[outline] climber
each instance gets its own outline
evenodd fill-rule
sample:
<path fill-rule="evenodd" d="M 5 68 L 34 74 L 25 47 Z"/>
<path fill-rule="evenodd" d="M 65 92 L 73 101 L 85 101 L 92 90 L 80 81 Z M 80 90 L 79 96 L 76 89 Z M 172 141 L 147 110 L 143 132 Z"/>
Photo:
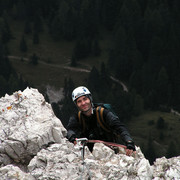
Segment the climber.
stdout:
<path fill-rule="evenodd" d="M 70 116 L 69 122 L 67 126 L 67 137 L 69 141 L 75 144 L 76 142 L 76 138 L 83 138 L 100 140 L 110 142 L 114 142 L 118 143 L 118 137 L 120 136 L 122 141 L 125 143 L 126 147 L 126 155 L 130 156 L 131 155 L 136 152 L 134 143 L 128 131 L 124 125 L 115 114 L 108 110 L 108 109 L 100 107 L 95 107 L 95 105 L 93 102 L 92 96 L 90 92 L 86 87 L 82 86 L 80 86 L 73 90 L 72 95 L 72 99 L 79 111 L 78 113 L 71 117 Z M 92 152 L 94 144 L 90 143 L 88 146 L 89 150 Z M 104 111 L 99 112 L 97 109 L 99 108 L 103 110 Z"/>

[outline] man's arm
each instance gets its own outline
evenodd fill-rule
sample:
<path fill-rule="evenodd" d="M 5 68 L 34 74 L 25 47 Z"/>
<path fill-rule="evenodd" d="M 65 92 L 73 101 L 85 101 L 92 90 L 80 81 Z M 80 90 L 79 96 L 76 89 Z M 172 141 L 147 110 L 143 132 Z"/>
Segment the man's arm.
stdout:
<path fill-rule="evenodd" d="M 74 143 L 75 139 L 79 137 L 80 137 L 81 132 L 81 128 L 78 120 L 78 116 L 72 116 L 71 118 L 70 116 L 69 122 L 67 126 L 67 137 L 70 142 Z"/>
<path fill-rule="evenodd" d="M 125 123 L 122 123 L 118 117 L 118 116 L 115 115 L 111 112 L 107 110 L 104 110 L 104 117 L 106 122 L 110 127 L 113 131 L 114 133 L 119 134 L 126 145 L 127 147 L 127 149 L 131 149 L 131 150 L 135 151 L 135 146 L 133 140 L 130 135 L 130 134 L 124 124 Z"/>

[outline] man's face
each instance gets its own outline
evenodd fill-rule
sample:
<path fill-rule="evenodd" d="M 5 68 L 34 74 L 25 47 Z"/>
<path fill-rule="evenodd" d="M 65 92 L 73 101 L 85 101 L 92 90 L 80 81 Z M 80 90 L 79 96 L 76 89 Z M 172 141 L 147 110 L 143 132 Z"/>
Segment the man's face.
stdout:
<path fill-rule="evenodd" d="M 77 106 L 80 111 L 87 112 L 89 109 L 90 111 L 91 106 L 91 102 L 89 98 L 85 96 L 82 96 L 78 98 L 76 102 Z"/>

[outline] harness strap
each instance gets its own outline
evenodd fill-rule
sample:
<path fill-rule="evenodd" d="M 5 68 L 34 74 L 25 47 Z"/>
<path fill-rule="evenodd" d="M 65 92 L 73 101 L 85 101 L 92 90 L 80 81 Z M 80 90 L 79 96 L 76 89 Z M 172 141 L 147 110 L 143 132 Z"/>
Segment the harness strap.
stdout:
<path fill-rule="evenodd" d="M 81 111 L 79 111 L 78 114 L 79 123 L 81 124 L 83 128 L 83 132 L 85 132 L 85 121 L 81 115 Z"/>
<path fill-rule="evenodd" d="M 104 120 L 103 116 L 104 108 L 99 106 L 96 108 L 96 115 L 98 123 L 99 124 L 101 128 L 110 133 L 111 132 L 109 128 L 107 126 Z M 85 123 L 85 119 L 84 121 L 82 114 L 81 116 L 81 111 L 79 111 L 78 114 L 79 123 L 82 125 L 83 132 L 85 132 L 86 127 Z"/>
<path fill-rule="evenodd" d="M 96 112 L 97 120 L 100 125 L 105 131 L 110 132 L 111 132 L 106 126 L 104 121 L 103 114 L 104 108 L 99 106 L 96 108 Z"/>

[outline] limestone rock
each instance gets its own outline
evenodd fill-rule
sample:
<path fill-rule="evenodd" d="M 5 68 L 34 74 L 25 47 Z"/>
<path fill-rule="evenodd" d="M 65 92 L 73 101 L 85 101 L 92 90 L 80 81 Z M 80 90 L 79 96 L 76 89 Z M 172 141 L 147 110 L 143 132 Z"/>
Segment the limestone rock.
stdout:
<path fill-rule="evenodd" d="M 153 167 L 154 171 L 154 174 L 153 175 L 155 180 L 159 178 L 160 180 L 160 178 L 167 179 L 172 179 L 176 180 L 180 179 L 180 156 L 176 157 L 175 157 L 168 159 L 167 159 L 164 157 L 156 159 L 156 160 Z"/>
<path fill-rule="evenodd" d="M 120 153 L 117 154 L 110 148 L 101 143 L 96 143 L 92 153 L 85 146 L 85 155 L 83 160 L 81 152 L 81 144 L 74 145 L 65 138 L 67 132 L 59 119 L 55 117 L 51 105 L 44 101 L 44 97 L 36 89 L 30 88 L 26 88 L 23 92 L 19 91 L 10 96 L 8 95 L 0 99 L 0 175 L 0 179 L 5 180 L 45 180 L 49 179 L 58 180 L 78 180 L 82 179 L 101 180 L 151 180 L 169 179 L 178 180 L 180 179 L 180 156 L 167 159 L 164 157 L 156 159 L 153 166 L 150 165 L 148 160 L 144 156 L 139 147 L 136 147 L 136 154 L 133 156 L 126 156 L 124 149 L 120 149 Z"/>
<path fill-rule="evenodd" d="M 0 99 L 0 152 L 2 156 L 6 156 L 16 162 L 24 163 L 28 161 L 41 149 L 46 146 L 51 142 L 57 142 L 61 143 L 64 139 L 62 138 L 66 135 L 66 131 L 61 122 L 54 114 L 52 110 L 51 105 L 47 103 L 42 95 L 36 89 L 30 88 L 32 89 L 26 88 L 23 92 L 19 91 L 10 96 L 8 95 Z M 2 164 L 7 165 L 11 161 L 7 158 L 0 159 L 0 167 Z"/>
<path fill-rule="evenodd" d="M 28 167 L 31 174 L 37 179 L 43 180 L 48 179 L 61 180 L 75 179 L 79 179 L 83 177 L 87 180 L 89 176 L 92 179 L 122 179 L 120 178 L 137 179 L 142 178 L 151 180 L 153 175 L 152 168 L 147 160 L 142 156 L 142 158 L 133 157 L 129 157 L 124 154 L 115 154 L 113 150 L 101 143 L 96 143 L 92 155 L 86 147 L 85 150 L 85 165 L 82 164 L 82 159 L 81 155 L 80 146 L 76 145 L 74 148 L 72 143 L 67 141 L 63 144 L 54 144 L 49 147 L 45 150 L 45 149 L 41 150 L 37 155 L 30 163 Z M 143 154 L 137 146 L 138 152 L 137 150 L 138 154 Z"/>
<path fill-rule="evenodd" d="M 7 166 L 0 168 L 0 179 L 3 180 L 35 180 L 35 179 L 31 174 L 27 173 L 26 173 L 22 171 L 16 166 L 11 165 L 7 165 Z"/>

